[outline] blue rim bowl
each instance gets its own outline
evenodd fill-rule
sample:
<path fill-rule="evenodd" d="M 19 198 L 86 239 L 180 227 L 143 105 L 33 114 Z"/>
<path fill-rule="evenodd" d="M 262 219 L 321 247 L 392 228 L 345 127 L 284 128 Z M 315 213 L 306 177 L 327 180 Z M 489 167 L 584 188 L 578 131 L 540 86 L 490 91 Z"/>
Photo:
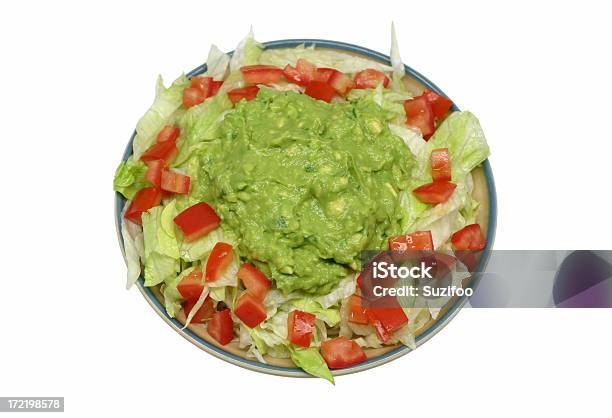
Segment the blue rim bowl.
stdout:
<path fill-rule="evenodd" d="M 295 377 L 312 377 L 298 368 L 276 366 L 263 363 L 236 355 L 214 345 L 197 335 L 188 328 L 184 329 L 181 323 L 167 314 L 163 305 L 156 297 L 151 288 L 145 287 L 142 275 L 136 283 L 138 288 L 153 309 L 179 334 L 200 348 L 217 357 L 236 365 L 252 370 L 268 374 Z M 308 46 L 314 45 L 318 47 L 334 49 L 350 52 L 390 65 L 390 57 L 381 53 L 359 46 L 347 43 L 320 39 L 289 39 L 262 43 L 266 49 L 291 48 L 304 44 Z M 490 162 L 486 160 L 482 165 L 486 181 L 489 202 L 487 244 L 475 274 L 469 282 L 468 287 L 474 288 L 477 284 L 480 274 L 488 262 L 495 235 L 497 215 L 496 191 Z M 372 368 L 389 362 L 408 353 L 412 350 L 404 345 L 398 347 L 379 356 L 370 358 L 363 363 L 347 368 L 332 371 L 333 376 L 338 376 L 357 372 Z M 437 318 L 435 323 L 415 338 L 417 347 L 426 342 L 449 322 L 467 302 L 467 296 L 457 298 L 454 302 L 441 316 Z M 122 219 L 121 214 L 126 201 L 121 194 L 115 192 L 115 222 L 121 250 L 125 257 L 123 240 L 120 232 Z M 430 89 L 440 94 L 445 94 L 437 86 L 421 74 L 410 67 L 405 65 L 406 74 Z M 126 161 L 133 152 L 132 145 L 136 132 L 134 131 L 123 154 L 122 160 Z M 205 63 L 186 74 L 190 77 L 204 73 L 207 67 Z M 459 111 L 455 104 L 452 110 Z"/>

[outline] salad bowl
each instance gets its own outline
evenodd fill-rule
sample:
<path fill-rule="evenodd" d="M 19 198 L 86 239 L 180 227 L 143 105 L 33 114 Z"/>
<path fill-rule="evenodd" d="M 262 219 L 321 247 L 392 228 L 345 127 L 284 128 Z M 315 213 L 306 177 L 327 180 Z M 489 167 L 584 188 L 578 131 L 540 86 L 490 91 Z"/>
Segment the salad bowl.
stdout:
<path fill-rule="evenodd" d="M 296 377 L 306 377 L 310 376 L 293 364 L 291 360 L 264 356 L 265 364 L 247 356 L 246 351 L 241 349 L 235 341 L 223 346 L 210 336 L 203 324 L 191 324 L 185 328 L 185 317 L 182 311 L 173 318 L 167 314 L 159 286 L 145 287 L 143 278 L 139 277 L 136 286 L 156 313 L 181 336 L 203 350 L 219 358 L 231 363 L 254 371 L 283 376 Z M 474 184 L 473 197 L 481 205 L 477 220 L 486 236 L 486 246 L 475 273 L 464 282 L 464 286 L 473 287 L 478 283 L 478 273 L 484 270 L 494 239 L 496 224 L 496 193 L 491 167 L 487 159 L 471 173 Z M 262 43 L 265 49 L 295 48 L 300 45 L 310 46 L 314 45 L 318 49 L 327 49 L 352 54 L 379 63 L 391 65 L 390 57 L 375 51 L 363 47 L 341 42 L 316 39 L 291 39 Z M 334 376 L 342 375 L 361 371 L 387 363 L 412 351 L 408 346 L 399 345 L 365 349 L 367 360 L 354 366 L 331 371 Z M 466 296 L 452 298 L 441 310 L 435 319 L 430 319 L 416 334 L 416 347 L 421 346 L 442 329 L 459 311 L 467 301 Z M 415 95 L 420 94 L 425 88 L 442 95 L 444 94 L 438 87 L 422 75 L 408 66 L 405 66 L 405 76 L 403 81 L 407 89 Z M 115 219 L 121 248 L 125 255 L 124 243 L 121 233 L 122 214 L 127 200 L 116 192 L 115 203 Z M 136 134 L 135 131 L 130 139 L 123 155 L 124 162 L 133 154 L 132 143 Z M 188 77 L 196 76 L 204 73 L 208 67 L 204 64 L 187 73 Z M 454 104 L 452 110 L 459 110 Z"/>

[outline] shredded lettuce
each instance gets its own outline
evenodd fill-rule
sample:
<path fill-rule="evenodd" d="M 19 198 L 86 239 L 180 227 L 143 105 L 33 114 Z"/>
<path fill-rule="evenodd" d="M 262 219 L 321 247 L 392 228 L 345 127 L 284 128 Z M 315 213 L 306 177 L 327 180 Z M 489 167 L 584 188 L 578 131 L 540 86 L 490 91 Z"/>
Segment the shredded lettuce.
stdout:
<path fill-rule="evenodd" d="M 126 286 L 128 289 L 136 282 L 140 275 L 141 271 L 141 260 L 144 254 L 144 241 L 142 227 L 136 224 L 126 220 L 123 220 L 121 227 L 121 233 L 124 245 L 125 259 L 128 270 L 127 275 L 127 282 Z M 122 213 L 122 217 L 128 207 L 126 203 Z"/>
<path fill-rule="evenodd" d="M 391 30 L 391 44 L 390 55 L 391 65 L 393 69 L 391 81 L 391 89 L 400 92 L 405 92 L 406 90 L 403 80 L 403 78 L 405 75 L 405 67 L 400 56 L 399 48 L 397 40 L 395 28 L 394 23 L 392 23 Z"/>
<path fill-rule="evenodd" d="M 121 162 L 116 171 L 113 183 L 114 190 L 122 194 L 128 200 L 132 199 L 139 190 L 145 187 L 149 187 L 150 183 L 146 181 L 144 177 L 148 167 L 140 160 L 134 160 L 133 155 L 125 162 Z"/>
<path fill-rule="evenodd" d="M 229 63 L 230 71 L 235 71 L 240 69 L 241 66 L 254 65 L 258 64 L 263 48 L 263 46 L 254 39 L 252 27 L 246 37 L 239 43 L 234 52 Z"/>
<path fill-rule="evenodd" d="M 207 65 L 207 70 L 205 75 L 217 80 L 224 79 L 227 72 L 230 60 L 229 55 L 223 52 L 216 46 L 212 45 L 210 49 L 206 63 Z"/>
<path fill-rule="evenodd" d="M 144 270 L 145 286 L 153 286 L 172 278 L 180 271 L 179 254 L 179 250 L 173 220 L 176 215 L 174 200 L 165 207 L 157 206 L 142 214 L 142 218 L 144 239 L 145 272 Z"/>
<path fill-rule="evenodd" d="M 301 45 L 297 47 L 289 49 L 265 49 L 259 58 L 260 64 L 277 66 L 283 68 L 288 64 L 295 65 L 299 58 L 304 58 L 319 67 L 333 68 L 343 72 L 352 74 L 368 68 L 373 68 L 383 72 L 390 73 L 393 69 L 389 66 L 373 60 L 342 52 L 315 48 L 312 46 L 307 47 Z"/>
<path fill-rule="evenodd" d="M 137 124 L 136 130 L 137 134 L 133 142 L 133 156 L 137 161 L 142 155 L 150 146 L 154 144 L 157 135 L 162 128 L 169 123 L 172 116 L 182 105 L 183 92 L 184 88 L 188 86 L 189 80 L 183 75 L 176 79 L 168 89 L 164 88 L 161 76 L 158 80 L 156 97 L 152 105 L 142 117 Z"/>
<path fill-rule="evenodd" d="M 179 275 L 173 277 L 169 277 L 162 285 L 160 289 L 162 294 L 164 297 L 164 302 L 166 311 L 170 317 L 175 317 L 180 310 L 183 299 L 180 293 L 177 289 L 177 287 L 181 280 L 195 269 L 192 267 L 182 271 Z"/>
<path fill-rule="evenodd" d="M 333 327 L 337 325 L 340 321 L 340 313 L 338 308 L 334 309 L 330 308 L 325 309 L 318 303 L 308 298 L 304 298 L 302 299 L 292 300 L 290 303 L 296 308 L 302 311 L 314 314 L 317 318 L 325 322 L 329 327 Z"/>

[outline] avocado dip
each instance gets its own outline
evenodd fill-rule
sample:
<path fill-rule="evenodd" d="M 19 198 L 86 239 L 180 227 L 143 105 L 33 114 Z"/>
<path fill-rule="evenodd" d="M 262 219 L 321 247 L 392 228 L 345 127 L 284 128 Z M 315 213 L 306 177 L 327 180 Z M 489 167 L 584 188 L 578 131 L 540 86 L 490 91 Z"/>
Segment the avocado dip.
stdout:
<path fill-rule="evenodd" d="M 291 91 L 283 92 L 263 88 L 255 99 L 238 103 L 234 112 L 227 114 L 218 131 L 220 137 L 213 141 L 199 154 L 200 164 L 196 194 L 201 196 L 213 205 L 222 220 L 223 229 L 235 238 L 240 255 L 251 261 L 274 281 L 277 287 L 286 294 L 298 290 L 315 295 L 328 294 L 346 274 L 360 269 L 360 250 L 386 248 L 388 238 L 402 233 L 400 225 L 405 212 L 400 206 L 399 191 L 407 189 L 414 158 L 403 140 L 391 133 L 386 123 L 383 110 L 371 98 L 365 97 L 349 103 L 328 103 Z"/>

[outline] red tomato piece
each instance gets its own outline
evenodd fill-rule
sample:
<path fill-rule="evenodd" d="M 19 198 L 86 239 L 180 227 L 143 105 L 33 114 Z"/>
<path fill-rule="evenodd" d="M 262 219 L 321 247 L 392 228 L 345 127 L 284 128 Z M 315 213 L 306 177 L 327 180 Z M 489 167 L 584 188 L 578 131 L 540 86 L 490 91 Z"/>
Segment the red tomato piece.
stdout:
<path fill-rule="evenodd" d="M 203 91 L 198 88 L 192 87 L 188 87 L 183 92 L 183 103 L 184 107 L 189 108 L 193 106 L 197 105 L 201 103 L 206 99 L 207 95 Z"/>
<path fill-rule="evenodd" d="M 434 149 L 431 154 L 431 159 L 432 181 L 451 181 L 451 163 L 448 148 L 441 148 L 439 149 Z"/>
<path fill-rule="evenodd" d="M 293 310 L 288 317 L 288 338 L 291 343 L 305 348 L 309 347 L 312 339 L 316 317 L 314 314 L 298 310 Z"/>
<path fill-rule="evenodd" d="M 318 100 L 322 100 L 329 103 L 332 99 L 336 93 L 333 87 L 326 83 L 317 81 L 313 81 L 306 86 L 305 94 L 306 94 Z"/>
<path fill-rule="evenodd" d="M 404 103 L 404 107 L 407 118 L 406 122 L 409 125 L 418 128 L 421 132 L 425 140 L 429 139 L 435 130 L 434 123 L 433 111 L 428 101 L 423 96 L 419 96 L 412 99 L 406 100 Z"/>
<path fill-rule="evenodd" d="M 194 76 L 190 81 L 190 87 L 195 88 L 201 91 L 204 99 L 211 96 L 211 84 L 212 78 L 207 76 Z"/>
<path fill-rule="evenodd" d="M 259 89 L 257 86 L 249 86 L 245 87 L 234 89 L 227 92 L 229 98 L 232 102 L 234 104 L 238 103 L 241 99 L 252 100 L 257 96 Z"/>
<path fill-rule="evenodd" d="M 430 231 L 417 231 L 410 234 L 389 238 L 389 249 L 393 251 L 433 251 L 434 249 L 432 236 Z"/>
<path fill-rule="evenodd" d="M 233 321 L 231 317 L 231 313 L 229 309 L 225 309 L 213 313 L 212 318 L 208 321 L 207 330 L 210 336 L 216 340 L 219 344 L 224 345 L 228 344 L 234 338 Z"/>
<path fill-rule="evenodd" d="M 453 105 L 453 102 L 449 99 L 434 92 L 429 90 L 425 90 L 422 95 L 425 97 L 430 104 L 432 108 L 435 120 L 439 120 L 443 118 Z"/>
<path fill-rule="evenodd" d="M 334 70 L 329 79 L 328 82 L 334 89 L 337 93 L 341 95 L 345 95 L 354 87 L 354 83 L 352 79 L 347 75 L 339 71 Z"/>
<path fill-rule="evenodd" d="M 350 301 L 349 321 L 354 323 L 363 324 L 368 324 L 368 318 L 366 314 L 366 308 L 363 307 L 362 298 L 358 295 L 352 295 Z"/>
<path fill-rule="evenodd" d="M 174 222 L 182 231 L 187 241 L 193 241 L 205 235 L 219 226 L 221 220 L 213 209 L 205 201 L 194 205 L 186 209 L 174 218 Z"/>
<path fill-rule="evenodd" d="M 296 61 L 296 70 L 300 75 L 302 80 L 307 84 L 314 80 L 316 75 L 317 70 L 316 66 L 305 59 L 301 58 Z"/>
<path fill-rule="evenodd" d="M 437 181 L 439 182 L 434 182 L 423 185 L 413 190 L 413 192 L 421 202 L 433 204 L 444 203 L 451 197 L 457 185 L 453 183 L 445 181 Z"/>
<path fill-rule="evenodd" d="M 479 251 L 484 249 L 486 245 L 486 239 L 479 224 L 471 224 L 452 234 L 451 242 L 454 249 L 458 251 Z"/>
<path fill-rule="evenodd" d="M 186 194 L 189 192 L 190 182 L 190 177 L 174 171 L 168 170 L 163 170 L 161 174 L 161 186 L 162 190 L 179 194 Z"/>
<path fill-rule="evenodd" d="M 366 69 L 356 73 L 354 80 L 356 89 L 363 89 L 376 88 L 382 82 L 384 87 L 387 87 L 389 83 L 389 79 L 383 72 L 373 69 Z"/>
<path fill-rule="evenodd" d="M 165 142 L 157 143 L 153 145 L 142 155 L 140 159 L 145 162 L 156 160 L 163 160 L 168 163 L 175 158 L 178 153 L 175 141 L 167 141 Z"/>
<path fill-rule="evenodd" d="M 151 208 L 160 204 L 161 202 L 161 191 L 154 187 L 142 188 L 137 192 L 125 213 L 124 214 L 124 218 L 140 225 L 142 225 L 141 214 L 147 211 Z"/>
<path fill-rule="evenodd" d="M 386 332 L 390 333 L 399 329 L 408 323 L 408 319 L 403 309 L 399 305 L 394 307 L 384 307 L 368 308 L 368 317 L 380 322 Z"/>
<path fill-rule="evenodd" d="M 180 134 L 180 128 L 173 125 L 167 125 L 160 131 L 155 142 L 160 143 L 168 141 L 176 141 Z"/>
<path fill-rule="evenodd" d="M 215 312 L 213 304 L 213 300 L 207 296 L 202 305 L 194 315 L 192 318 L 191 323 L 203 323 L 211 318 Z M 184 303 L 183 308 L 187 318 L 197 302 L 197 298 L 196 300 L 189 300 Z"/>
<path fill-rule="evenodd" d="M 204 289 L 204 283 L 202 271 L 199 269 L 195 269 L 189 274 L 183 277 L 177 286 L 177 289 L 181 296 L 188 301 L 197 301 L 201 294 Z"/>
<path fill-rule="evenodd" d="M 278 82 L 281 78 L 283 74 L 283 70 L 277 67 L 266 65 L 251 65 L 249 66 L 245 66 L 240 68 L 241 74 L 242 72 L 244 78 L 247 83 L 260 84 L 274 84 Z"/>
<path fill-rule="evenodd" d="M 317 68 L 314 79 L 316 81 L 327 83 L 333 74 L 336 70 L 332 68 Z"/>
<path fill-rule="evenodd" d="M 389 333 L 386 329 L 382 323 L 374 314 L 371 307 L 370 309 L 366 310 L 366 314 L 368 321 L 374 328 L 376 332 L 378 338 L 382 343 L 386 343 L 389 341 L 390 337 Z"/>
<path fill-rule="evenodd" d="M 145 180 L 152 184 L 157 189 L 161 188 L 161 180 L 162 170 L 165 166 L 165 162 L 162 160 L 155 160 L 146 162 L 147 168 L 145 175 Z"/>
<path fill-rule="evenodd" d="M 245 293 L 239 297 L 236 303 L 234 311 L 235 315 L 250 328 L 254 328 L 266 319 L 267 315 L 262 302 L 258 300 L 248 293 Z"/>
<path fill-rule="evenodd" d="M 367 359 L 367 358 L 362 348 L 354 341 L 342 336 L 340 336 L 330 340 L 321 342 L 321 354 L 329 367 L 335 369 L 349 367 L 361 363 Z"/>
<path fill-rule="evenodd" d="M 289 64 L 287 64 L 283 70 L 283 74 L 288 81 L 292 83 L 300 85 L 304 85 L 309 84 L 297 70 L 296 68 Z"/>
<path fill-rule="evenodd" d="M 206 268 L 206 276 L 205 278 L 206 282 L 210 282 L 218 280 L 231 263 L 233 260 L 233 249 L 232 245 L 222 242 L 218 242 L 213 248 L 207 261 Z"/>
<path fill-rule="evenodd" d="M 215 96 L 223 84 L 223 80 L 218 80 L 220 81 L 215 80 L 211 80 L 210 85 L 210 96 Z"/>
<path fill-rule="evenodd" d="M 237 275 L 242 281 L 248 293 L 255 297 L 262 302 L 271 286 L 271 282 L 267 277 L 251 264 L 245 263 L 240 268 Z"/>

